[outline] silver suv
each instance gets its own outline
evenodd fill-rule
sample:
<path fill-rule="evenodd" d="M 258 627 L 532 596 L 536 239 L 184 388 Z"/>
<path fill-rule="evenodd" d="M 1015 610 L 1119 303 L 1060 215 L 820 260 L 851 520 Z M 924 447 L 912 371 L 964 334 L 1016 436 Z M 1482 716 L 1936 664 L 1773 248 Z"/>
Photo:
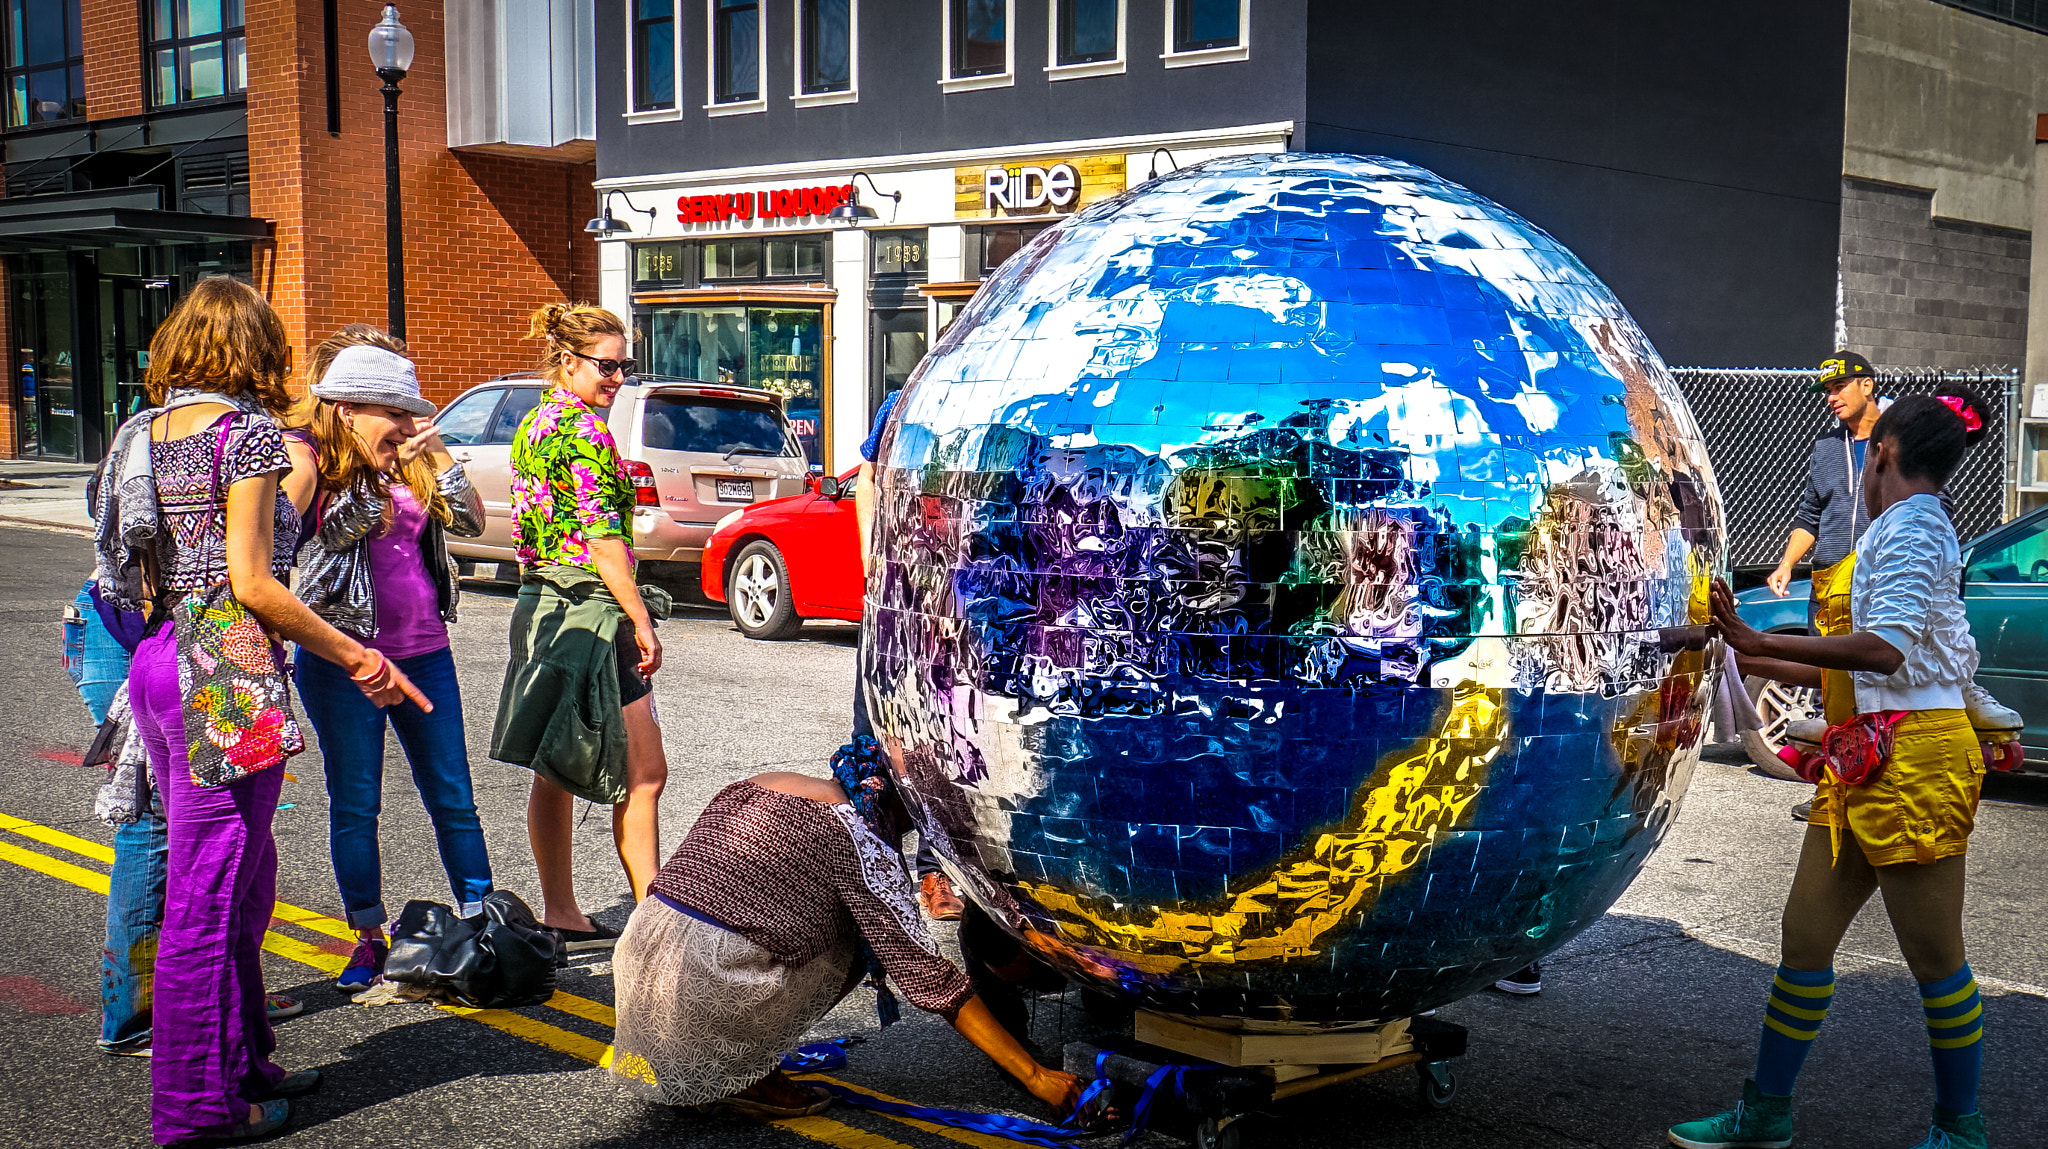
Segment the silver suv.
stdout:
<path fill-rule="evenodd" d="M 656 376 L 640 376 L 629 380 L 605 416 L 639 499 L 633 521 L 633 546 L 650 578 L 673 578 L 694 584 L 695 571 L 663 570 L 661 564 L 699 564 L 706 541 L 722 516 L 753 503 L 801 493 L 809 470 L 800 444 L 775 394 L 762 390 Z M 484 502 L 486 523 L 481 537 L 449 540 L 451 554 L 468 562 L 516 563 L 511 534 L 510 447 L 519 423 L 539 401 L 546 383 L 531 374 L 501 376 L 462 393 L 438 417 L 442 440 L 466 470 Z"/>

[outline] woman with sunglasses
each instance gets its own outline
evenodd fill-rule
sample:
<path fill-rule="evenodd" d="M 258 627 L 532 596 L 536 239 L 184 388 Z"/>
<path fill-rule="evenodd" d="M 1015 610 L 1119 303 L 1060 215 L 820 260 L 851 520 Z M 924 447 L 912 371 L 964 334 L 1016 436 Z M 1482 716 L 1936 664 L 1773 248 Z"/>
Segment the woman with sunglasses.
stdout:
<path fill-rule="evenodd" d="M 588 304 L 551 304 L 534 312 L 528 333 L 546 347 L 539 371 L 550 387 L 516 431 L 511 454 L 514 540 L 523 580 L 511 627 L 511 656 L 492 739 L 492 757 L 534 770 L 527 825 L 543 893 L 543 923 L 558 931 L 570 952 L 610 948 L 619 934 L 584 914 L 577 901 L 573 878 L 572 815 L 575 796 L 613 805 L 613 837 L 636 903 L 643 898 L 660 865 L 658 806 L 668 771 L 648 681 L 663 662 L 652 616 L 637 587 L 631 537 L 634 492 L 600 411 L 610 408 L 634 365 L 624 354 L 629 333 L 616 314 Z"/>

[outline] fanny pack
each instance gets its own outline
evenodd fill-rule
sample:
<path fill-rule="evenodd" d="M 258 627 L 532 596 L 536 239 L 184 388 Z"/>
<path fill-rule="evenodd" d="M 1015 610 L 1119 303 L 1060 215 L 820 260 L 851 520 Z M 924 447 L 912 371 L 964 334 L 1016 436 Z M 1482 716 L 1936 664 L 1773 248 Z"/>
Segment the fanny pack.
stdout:
<path fill-rule="evenodd" d="M 1895 737 L 1895 726 L 1911 712 L 1906 710 L 1890 710 L 1860 714 L 1842 723 L 1829 727 L 1822 739 L 1822 752 L 1815 764 L 1816 770 L 1823 765 L 1840 782 L 1847 785 L 1865 785 L 1877 779 L 1890 757 Z"/>

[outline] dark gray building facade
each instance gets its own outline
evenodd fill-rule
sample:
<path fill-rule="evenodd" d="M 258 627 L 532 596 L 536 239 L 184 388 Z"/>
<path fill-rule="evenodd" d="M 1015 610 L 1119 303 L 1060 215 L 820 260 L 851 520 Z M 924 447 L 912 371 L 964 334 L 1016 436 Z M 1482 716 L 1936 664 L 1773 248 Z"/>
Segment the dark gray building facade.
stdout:
<path fill-rule="evenodd" d="M 1571 247 L 1614 288 L 1670 362 L 1697 365 L 1809 364 L 1825 354 L 1834 338 L 1848 0 L 1677 6 L 1565 0 L 1538 8 L 1502 3 L 1460 7 L 1267 0 L 598 0 L 598 186 L 629 231 L 601 245 L 605 303 L 635 316 L 649 368 L 780 391 L 819 464 L 849 466 L 874 404 L 902 378 L 974 285 L 1033 231 L 1167 168 L 1222 154 L 1288 149 L 1382 153 L 1433 168 L 1523 214 Z M 850 187 L 877 218 L 849 228 L 826 218 Z"/>

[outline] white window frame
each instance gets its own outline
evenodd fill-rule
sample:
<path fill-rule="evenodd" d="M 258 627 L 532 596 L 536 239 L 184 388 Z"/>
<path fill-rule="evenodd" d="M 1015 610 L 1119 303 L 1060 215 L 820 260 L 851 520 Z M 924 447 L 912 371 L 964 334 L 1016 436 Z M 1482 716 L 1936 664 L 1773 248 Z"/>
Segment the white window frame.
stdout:
<path fill-rule="evenodd" d="M 1166 68 L 1181 68 L 1247 60 L 1250 54 L 1251 24 L 1251 0 L 1239 0 L 1240 10 L 1239 22 L 1240 36 L 1238 45 L 1184 52 L 1174 52 L 1174 31 L 1178 7 L 1185 0 L 1166 0 L 1162 60 Z"/>
<path fill-rule="evenodd" d="M 632 110 L 632 104 L 636 86 L 634 39 L 636 22 L 635 16 L 636 0 L 626 0 L 625 8 L 626 110 L 623 118 L 627 124 L 673 121 L 682 118 L 684 84 L 682 62 L 682 0 L 677 0 L 672 29 L 672 76 L 675 89 L 672 106 L 666 109 Z"/>
<path fill-rule="evenodd" d="M 1048 22 L 1048 61 L 1045 70 L 1048 79 L 1053 81 L 1122 74 L 1126 71 L 1127 49 L 1127 16 L 1128 0 L 1117 0 L 1116 54 L 1113 59 L 1065 65 L 1059 64 L 1059 4 L 1058 0 L 1047 0 Z"/>
<path fill-rule="evenodd" d="M 853 103 L 858 102 L 859 80 L 859 16 L 860 0 L 848 0 L 848 89 L 842 92 L 806 93 L 803 88 L 804 80 L 803 6 L 806 0 L 792 0 L 792 14 L 794 19 L 793 88 L 792 102 L 800 108 Z"/>
<path fill-rule="evenodd" d="M 716 77 L 716 0 L 704 0 L 706 40 L 706 102 L 703 109 L 710 118 L 765 112 L 767 105 L 767 46 L 765 32 L 765 22 L 768 0 L 758 0 L 756 7 L 757 33 L 757 93 L 755 99 L 722 103 L 717 102 Z"/>
<path fill-rule="evenodd" d="M 945 94 L 1013 86 L 1015 81 L 1016 13 L 1016 0 L 1005 0 L 1005 68 L 1001 73 L 963 77 L 951 76 L 951 11 L 953 0 L 938 0 L 942 15 L 940 44 L 941 50 L 940 86 Z"/>

